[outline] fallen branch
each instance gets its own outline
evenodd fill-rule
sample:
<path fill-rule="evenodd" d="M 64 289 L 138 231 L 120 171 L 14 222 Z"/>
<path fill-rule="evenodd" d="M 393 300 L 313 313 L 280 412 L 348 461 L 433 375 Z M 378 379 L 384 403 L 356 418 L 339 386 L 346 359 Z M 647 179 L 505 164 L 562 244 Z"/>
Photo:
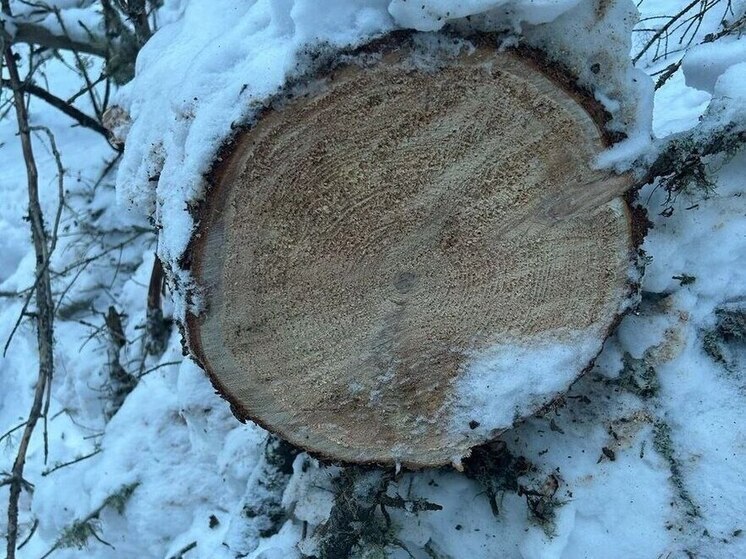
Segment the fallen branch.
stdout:
<path fill-rule="evenodd" d="M 650 183 L 657 181 L 656 189 L 662 188 L 668 193 L 664 204 L 666 208 L 662 214 L 667 216 L 673 213 L 673 202 L 680 192 L 692 187 L 708 195 L 714 190 L 715 185 L 708 169 L 708 157 L 722 154 L 727 160 L 746 144 L 746 131 L 734 123 L 730 123 L 713 130 L 708 130 L 704 136 L 697 128 L 674 136 L 666 140 L 654 162 L 649 167 L 645 182 Z"/>

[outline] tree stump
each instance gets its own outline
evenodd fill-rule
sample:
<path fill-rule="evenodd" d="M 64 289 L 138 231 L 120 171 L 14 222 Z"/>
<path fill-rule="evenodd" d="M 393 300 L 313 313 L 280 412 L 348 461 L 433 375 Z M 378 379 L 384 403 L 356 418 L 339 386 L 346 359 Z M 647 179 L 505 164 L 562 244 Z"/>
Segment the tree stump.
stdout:
<path fill-rule="evenodd" d="M 592 169 L 592 159 L 608 145 L 601 123 L 603 111 L 564 77 L 526 52 L 498 52 L 484 41 L 473 50 L 425 55 L 411 38 L 385 40 L 349 56 L 346 62 L 308 80 L 304 90 L 278 97 L 250 129 L 242 130 L 224 150 L 215 167 L 190 250 L 192 272 L 202 294 L 203 312 L 188 317 L 186 332 L 190 349 L 240 419 L 252 419 L 298 446 L 332 459 L 360 463 L 401 463 L 411 467 L 457 463 L 474 446 L 496 436 L 514 421 L 537 410 L 562 392 L 592 361 L 630 296 L 635 245 L 630 210 L 620 195 L 632 186 L 632 178 Z"/>

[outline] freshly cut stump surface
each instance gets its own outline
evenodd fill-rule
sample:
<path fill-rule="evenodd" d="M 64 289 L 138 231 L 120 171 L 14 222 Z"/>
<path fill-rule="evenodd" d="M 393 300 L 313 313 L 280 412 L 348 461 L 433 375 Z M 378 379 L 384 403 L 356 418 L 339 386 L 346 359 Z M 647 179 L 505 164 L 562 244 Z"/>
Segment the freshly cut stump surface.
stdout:
<path fill-rule="evenodd" d="M 253 419 L 299 446 L 337 460 L 428 466 L 457 461 L 473 447 L 508 427 L 468 400 L 471 393 L 492 406 L 507 402 L 516 418 L 535 411 L 567 387 L 595 355 L 629 295 L 632 243 L 629 210 L 619 195 L 631 185 L 630 179 L 591 169 L 592 159 L 607 146 L 602 133 L 575 93 L 551 78 L 531 59 L 481 46 L 473 52 L 441 57 L 437 67 L 424 63 L 416 48 L 404 44 L 384 48 L 380 61 L 343 66 L 310 87 L 308 93 L 276 104 L 234 142 L 219 164 L 192 246 L 193 271 L 204 296 L 205 312 L 187 320 L 188 344 L 239 417 Z M 573 370 L 553 370 L 532 371 L 531 344 L 542 345 L 544 359 L 552 352 L 547 340 L 568 350 Z M 481 378 L 495 381 L 468 387 L 475 362 L 482 362 Z M 502 393 L 501 386 L 523 386 L 527 401 L 511 404 L 516 392 Z M 519 361 L 482 359 L 497 347 Z"/>

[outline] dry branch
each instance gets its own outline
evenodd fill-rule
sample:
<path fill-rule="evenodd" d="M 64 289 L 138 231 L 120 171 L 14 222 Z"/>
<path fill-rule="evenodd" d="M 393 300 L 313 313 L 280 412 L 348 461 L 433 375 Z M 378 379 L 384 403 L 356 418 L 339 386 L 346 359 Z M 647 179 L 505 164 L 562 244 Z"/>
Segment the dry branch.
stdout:
<path fill-rule="evenodd" d="M 5 356 L 15 334 L 23 319 L 27 314 L 27 310 L 36 291 L 43 279 L 45 274 L 49 274 L 49 268 L 52 254 L 56 248 L 58 237 L 58 233 L 64 202 L 64 170 L 59 152 L 53 135 L 49 129 L 43 126 L 27 127 L 28 131 L 43 132 L 46 136 L 49 143 L 49 148 L 54 158 L 58 174 L 58 205 L 55 215 L 52 232 L 49 241 L 49 246 L 45 248 L 44 261 L 37 268 L 35 282 L 30 288 L 23 291 L 27 294 L 16 322 L 8 337 L 3 350 L 3 356 Z M 34 164 L 34 180 L 38 185 L 38 175 Z M 31 146 L 29 141 L 29 151 Z"/>
<path fill-rule="evenodd" d="M 722 20 L 720 29 L 713 33 L 706 35 L 699 44 L 706 44 L 714 42 L 726 36 L 741 33 L 746 25 L 746 15 L 744 15 L 733 21 Z M 661 71 L 651 75 L 658 76 L 655 86 L 656 90 L 662 87 L 680 68 L 683 62 L 683 56 L 678 60 L 671 64 Z"/>
<path fill-rule="evenodd" d="M 84 113 L 66 101 L 54 95 L 45 89 L 34 84 L 28 83 L 22 85 L 22 92 L 30 94 L 41 99 L 59 110 L 77 122 L 81 126 L 92 130 L 104 136 L 108 140 L 110 132 L 95 119 Z M 2 85 L 8 87 L 11 85 L 9 80 L 2 80 Z"/>
<path fill-rule="evenodd" d="M 54 302 L 52 298 L 51 281 L 48 265 L 51 252 L 44 225 L 44 221 L 39 199 L 38 184 L 38 173 L 34 157 L 28 116 L 20 78 L 14 54 L 10 46 L 6 46 L 4 56 L 10 79 L 22 150 L 26 166 L 29 203 L 29 217 L 36 260 L 37 283 L 35 292 L 36 296 L 36 318 L 39 359 L 39 372 L 32 405 L 21 439 L 10 477 L 10 493 L 8 510 L 7 559 L 15 559 L 18 534 L 18 504 L 24 481 L 23 475 L 29 443 L 37 423 L 42 416 L 44 408 L 44 398 L 52 378 L 54 366 L 53 339 Z"/>

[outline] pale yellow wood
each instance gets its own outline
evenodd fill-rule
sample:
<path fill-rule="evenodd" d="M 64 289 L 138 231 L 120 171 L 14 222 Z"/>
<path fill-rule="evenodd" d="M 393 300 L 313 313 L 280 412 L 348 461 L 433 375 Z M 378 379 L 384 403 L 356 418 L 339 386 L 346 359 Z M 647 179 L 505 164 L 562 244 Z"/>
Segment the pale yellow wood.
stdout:
<path fill-rule="evenodd" d="M 190 345 L 241 416 L 251 417 L 297 445 L 344 461 L 436 465 L 450 462 L 481 441 L 448 430 L 449 402 L 469 355 L 503 339 L 522 339 L 558 329 L 606 331 L 616 318 L 628 281 L 632 247 L 628 207 L 618 196 L 631 186 L 630 179 L 591 169 L 594 157 L 606 147 L 598 126 L 572 95 L 519 56 L 482 47 L 428 70 L 415 67 L 411 48 L 403 46 L 369 67 L 348 66 L 314 88 L 313 93 L 264 115 L 256 126 L 238 139 L 220 170 L 195 242 L 194 271 L 203 293 L 206 311 L 187 325 Z"/>

